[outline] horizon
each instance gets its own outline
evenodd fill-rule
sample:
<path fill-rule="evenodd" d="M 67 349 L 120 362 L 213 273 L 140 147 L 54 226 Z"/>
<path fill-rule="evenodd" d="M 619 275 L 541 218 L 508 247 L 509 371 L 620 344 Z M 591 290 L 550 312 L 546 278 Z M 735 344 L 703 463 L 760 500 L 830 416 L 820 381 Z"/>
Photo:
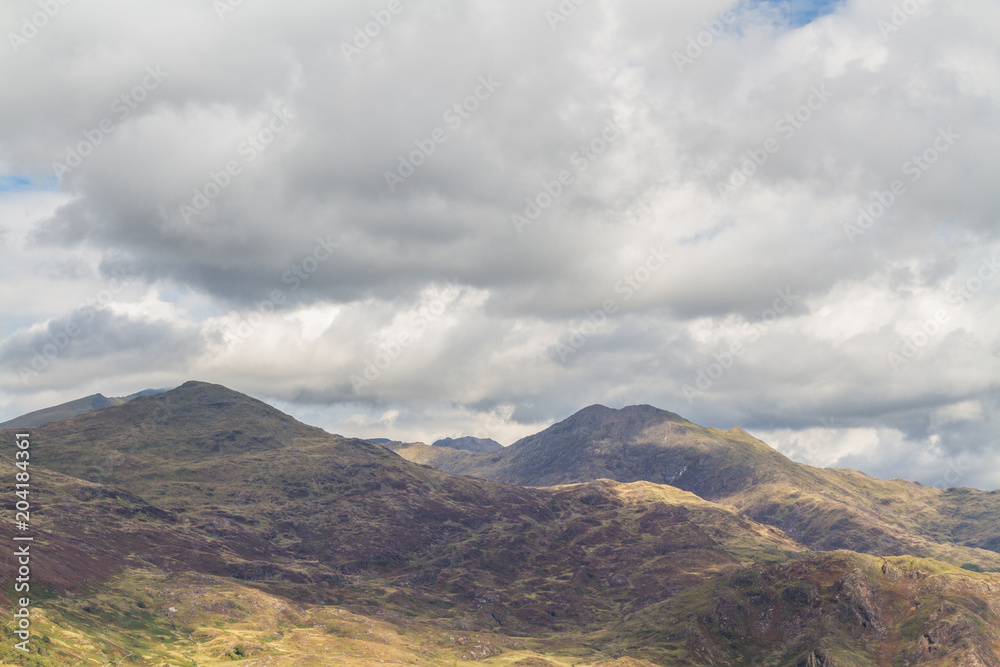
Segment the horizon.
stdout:
<path fill-rule="evenodd" d="M 526 437 L 535 435 L 555 425 L 591 408 L 602 408 L 617 412 L 632 408 L 649 408 L 677 416 L 688 421 L 682 414 L 647 403 L 627 405 L 615 407 L 597 403 L 585 406 L 515 440 L 505 444 L 492 438 L 468 434 L 455 435 L 445 434 L 423 439 L 406 439 L 387 437 L 383 434 L 367 435 L 362 436 L 350 433 L 339 433 L 317 424 L 312 424 L 292 413 L 284 410 L 263 398 L 220 384 L 197 380 L 188 380 L 175 387 L 167 389 L 141 389 L 131 392 L 125 396 L 108 396 L 101 391 L 85 397 L 78 397 L 76 400 L 98 395 L 108 398 L 122 398 L 150 391 L 156 392 L 152 396 L 174 391 L 189 383 L 217 386 L 230 391 L 241 394 L 279 409 L 304 424 L 317 427 L 334 436 L 370 441 L 383 440 L 408 444 L 423 444 L 433 447 L 435 442 L 446 439 L 479 438 L 496 442 L 506 449 Z M 794 462 L 818 468 L 857 470 L 842 466 L 814 466 L 807 461 L 799 460 L 782 451 L 763 438 L 737 424 L 729 427 L 695 423 L 699 426 L 725 432 L 735 428 L 743 431 Z M 868 476 L 885 481 L 900 479 L 940 489 L 953 488 L 971 488 L 986 491 L 993 491 L 997 488 L 969 486 L 950 483 L 947 477 L 939 479 L 934 483 L 928 484 L 901 476 L 889 477 L 881 477 L 877 475 Z M 0 415 L 0 424 L 24 415 Z M 55 406 L 44 406 L 41 410 Z"/>
<path fill-rule="evenodd" d="M 716 0 L 690 5 L 646 0 L 448 5 L 439 3 L 277 4 L 179 0 L 168 5 L 46 5 L 20 0 L 0 8 L 9 30 L 0 53 L 0 79 L 18 98 L 3 108 L 0 136 L 0 412 L 14 416 L 98 392 L 121 397 L 138 387 L 176 386 L 190 376 L 241 389 L 328 431 L 410 437 L 466 433 L 511 443 L 591 404 L 665 406 L 695 423 L 740 426 L 794 460 L 934 484 L 945 472 L 965 486 L 1000 488 L 1000 229 L 992 176 L 1000 171 L 1000 63 L 996 5 L 979 0 L 955 4 L 888 0 Z"/>

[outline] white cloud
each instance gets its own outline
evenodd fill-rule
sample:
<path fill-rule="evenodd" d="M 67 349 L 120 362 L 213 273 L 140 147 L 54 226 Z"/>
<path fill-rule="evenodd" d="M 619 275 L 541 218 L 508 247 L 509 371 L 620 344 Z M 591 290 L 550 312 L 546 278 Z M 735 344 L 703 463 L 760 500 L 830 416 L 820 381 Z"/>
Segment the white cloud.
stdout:
<path fill-rule="evenodd" d="M 0 172 L 46 184 L 57 161 L 109 117 L 115 126 L 62 181 L 59 192 L 0 193 L 0 295 L 4 309 L 0 403 L 10 415 L 95 391 L 122 393 L 202 378 L 270 398 L 332 429 L 348 430 L 350 414 L 375 419 L 397 410 L 395 421 L 370 423 L 404 439 L 463 434 L 493 410 L 512 408 L 501 433 L 508 441 L 594 402 L 655 404 L 704 423 L 775 432 L 791 447 L 832 416 L 841 430 L 823 461 L 849 462 L 881 475 L 934 475 L 931 463 L 917 465 L 903 443 L 936 443 L 944 458 L 987 456 L 997 417 L 998 281 L 986 281 L 960 304 L 954 297 L 998 249 L 995 185 L 1000 143 L 995 111 L 1000 81 L 995 2 L 929 3 L 886 39 L 876 23 L 892 13 L 891 0 L 841 2 L 834 13 L 799 27 L 762 3 L 740 3 L 739 20 L 680 73 L 673 57 L 731 5 L 590 1 L 553 32 L 537 2 L 411 4 L 349 63 L 339 47 L 379 4 L 245 4 L 221 21 L 208 2 L 183 0 L 155 8 L 99 2 L 85 11 L 71 4 L 17 52 L 0 48 L 0 83 L 25 102 L 0 109 Z M 108 289 L 116 269 L 139 278 L 115 293 L 100 335 L 133 351 L 119 353 L 84 338 L 33 386 L 17 376 L 24 342 Z M 360 390 L 350 380 L 417 325 L 421 311 L 452 280 L 462 295 Z M 905 367 L 894 373 L 886 358 L 942 307 L 949 320 Z M 574 181 L 519 235 L 510 220 L 565 169 Z M 447 136 L 394 193 L 384 175 L 440 128 Z M 697 400 L 687 401 L 683 389 L 737 341 L 747 349 Z M 610 298 L 619 308 L 568 360 L 553 351 Z M 898 179 L 906 189 L 853 244 L 843 230 Z M 234 160 L 239 171 L 189 224 L 179 209 Z M 651 245 L 672 255 L 629 299 L 616 286 L 640 266 Z M 743 331 L 771 307 L 778 289 L 796 292 L 801 301 L 751 341 Z M 500 85 L 454 128 L 444 112 L 474 93 L 483 76 Z M 115 103 L 141 86 L 150 66 L 169 73 L 122 117 Z M 925 169 L 906 170 L 948 127 L 959 137 Z M 621 136 L 592 159 L 578 160 L 610 120 L 622 127 Z M 24 0 L 0 8 L 0 22 L 12 26 L 37 5 Z M 277 104 L 293 117 L 283 132 L 261 136 Z M 750 174 L 736 192 L 721 197 L 717 186 L 742 166 Z M 968 472 L 966 483 L 992 484 L 986 473 Z"/>

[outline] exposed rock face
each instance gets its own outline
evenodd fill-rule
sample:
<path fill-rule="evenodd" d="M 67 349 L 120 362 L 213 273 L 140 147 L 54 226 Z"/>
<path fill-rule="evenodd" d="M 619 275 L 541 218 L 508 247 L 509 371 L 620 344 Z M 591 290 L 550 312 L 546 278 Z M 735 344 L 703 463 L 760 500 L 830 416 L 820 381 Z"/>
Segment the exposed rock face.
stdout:
<path fill-rule="evenodd" d="M 836 662 L 829 658 L 820 650 L 815 650 L 803 661 L 799 662 L 797 667 L 837 667 Z"/>
<path fill-rule="evenodd" d="M 838 617 L 858 636 L 875 633 L 884 638 L 887 631 L 883 621 L 885 601 L 880 598 L 879 590 L 873 581 L 858 572 L 853 572 L 835 584 Z"/>

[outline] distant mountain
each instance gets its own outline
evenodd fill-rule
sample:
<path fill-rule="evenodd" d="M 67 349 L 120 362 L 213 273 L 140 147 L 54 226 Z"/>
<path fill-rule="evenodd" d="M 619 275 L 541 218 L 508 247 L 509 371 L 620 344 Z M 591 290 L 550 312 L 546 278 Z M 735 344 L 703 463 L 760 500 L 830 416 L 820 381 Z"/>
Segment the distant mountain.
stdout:
<path fill-rule="evenodd" d="M 485 453 L 491 453 L 503 450 L 503 446 L 494 440 L 487 438 L 485 439 L 468 436 L 457 438 L 446 438 L 435 441 L 431 446 L 440 447 L 445 447 L 458 450 Z"/>
<path fill-rule="evenodd" d="M 17 428 L 30 428 L 65 419 L 89 412 L 122 404 L 139 397 L 163 393 L 167 389 L 147 389 L 125 397 L 116 397 L 108 398 L 99 393 L 55 406 L 28 413 L 7 421 L 0 423 L 0 429 Z"/>
<path fill-rule="evenodd" d="M 430 446 L 456 451 L 461 451 L 481 453 L 491 453 L 500 451 L 504 449 L 502 445 L 494 440 L 467 436 L 458 438 L 444 438 L 436 441 Z M 423 443 L 395 441 L 387 438 L 367 438 L 367 441 L 381 445 L 397 452 L 402 449 L 412 447 L 429 447 Z"/>
<path fill-rule="evenodd" d="M 698 426 L 675 414 L 646 405 L 614 409 L 595 405 L 493 454 L 464 453 L 460 457 L 445 450 L 414 445 L 396 450 L 403 457 L 447 472 L 525 486 L 541 486 L 586 482 L 606 478 L 626 483 L 646 481 L 678 487 L 707 500 L 734 506 L 755 520 L 781 529 L 808 547 L 821 550 L 845 549 L 878 555 L 915 555 L 939 558 L 958 564 L 969 562 L 1000 570 L 1000 493 L 956 488 L 944 491 L 901 480 L 881 481 L 851 470 L 821 469 L 794 462 L 737 427 L 726 431 Z"/>
<path fill-rule="evenodd" d="M 757 522 L 734 505 L 736 497 L 797 480 L 804 473 L 743 432 L 713 432 L 649 407 L 614 412 L 597 406 L 522 442 L 508 474 L 529 474 L 532 458 L 540 460 L 537 481 L 611 470 L 633 474 L 651 454 L 676 481 L 727 496 L 722 504 L 663 483 L 603 479 L 537 489 L 454 475 L 408 461 L 379 444 L 337 436 L 300 422 L 260 401 L 217 385 L 189 381 L 178 388 L 31 429 L 31 497 L 44 510 L 32 516 L 31 586 L 45 592 L 32 600 L 33 655 L 26 659 L 14 652 L 9 621 L 0 625 L 0 664 L 220 664 L 247 659 L 257 664 L 465 664 L 635 666 L 757 665 L 831 667 L 918 664 L 997 665 L 1000 657 L 1000 574 L 974 571 L 938 560 L 808 549 L 780 529 Z M 510 452 L 480 453 L 416 444 L 399 448 L 448 456 L 454 465 L 500 465 Z M 942 553 L 988 569 L 995 563 L 950 538 Z M 0 508 L 0 539 L 13 544 L 14 511 L 9 503 Z M 13 498 L 14 458 L 0 458 L 0 476 Z M 937 515 L 941 532 L 965 530 L 943 508 Z M 676 452 L 656 452 L 665 433 L 679 439 Z M 712 483 L 701 478 L 728 461 L 733 470 Z M 560 464 L 545 450 L 550 446 L 573 458 Z M 851 534 L 852 526 L 826 525 L 832 534 Z M 1 608 L 10 609 L 10 589 L 0 591 Z M 812 503 L 828 502 L 818 489 L 810 489 Z M 996 520 L 988 504 L 976 510 Z"/>

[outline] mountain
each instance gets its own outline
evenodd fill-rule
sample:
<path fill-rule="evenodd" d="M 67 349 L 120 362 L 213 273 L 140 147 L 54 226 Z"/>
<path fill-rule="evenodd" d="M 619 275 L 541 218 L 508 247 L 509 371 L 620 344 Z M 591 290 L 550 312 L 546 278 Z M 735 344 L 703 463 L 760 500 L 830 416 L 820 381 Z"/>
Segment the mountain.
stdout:
<path fill-rule="evenodd" d="M 487 438 L 486 439 L 467 436 L 457 438 L 446 438 L 435 441 L 431 446 L 440 447 L 445 447 L 453 449 L 475 452 L 488 453 L 498 452 L 503 450 L 503 446 L 494 440 Z"/>
<path fill-rule="evenodd" d="M 191 381 L 174 390 L 31 428 L 33 653 L 27 657 L 12 649 L 9 582 L 0 591 L 6 623 L 0 623 L 0 662 L 22 665 L 189 664 L 356 665 L 376 664 L 647 667 L 651 665 L 765 665 L 1000 664 L 1000 576 L 935 560 L 807 549 L 780 529 L 757 522 L 738 509 L 662 483 L 601 479 L 537 489 L 453 475 L 405 460 L 377 443 L 337 436 L 306 425 L 251 397 L 214 385 Z M 14 510 L 3 504 L 0 538 L 12 545 Z M 7 497 L 13 497 L 13 458 L 2 458 L 0 469 Z M 594 433 L 602 432 L 600 413 L 580 422 Z M 500 456 L 432 447 L 460 457 Z M 642 433 L 618 424 L 615 433 Z"/>
<path fill-rule="evenodd" d="M 940 490 L 901 480 L 881 481 L 851 470 L 821 469 L 793 462 L 738 427 L 726 431 L 698 426 L 675 414 L 646 405 L 615 409 L 594 405 L 495 454 L 465 454 L 460 456 L 414 444 L 396 451 L 403 457 L 447 472 L 525 486 L 539 486 L 586 482 L 604 478 L 625 482 L 646 481 L 675 486 L 707 500 L 734 506 L 756 521 L 779 528 L 809 548 L 824 550 L 845 549 L 877 555 L 913 555 L 938 558 L 958 565 L 969 563 L 1000 571 L 1000 493 L 961 489 Z"/>
<path fill-rule="evenodd" d="M 368 438 L 369 442 L 381 445 L 397 453 L 403 450 L 410 451 L 410 455 L 403 457 L 414 461 L 413 457 L 422 457 L 416 452 L 433 447 L 433 453 L 425 458 L 442 460 L 447 458 L 457 456 L 461 461 L 466 459 L 459 453 L 463 452 L 484 453 L 493 453 L 501 451 L 505 448 L 494 440 L 467 436 L 458 438 L 445 438 L 436 441 L 430 446 L 420 442 L 409 443 L 382 438 Z"/>
<path fill-rule="evenodd" d="M 646 405 L 627 407 L 619 411 L 595 404 L 536 434 L 522 439 L 494 455 L 463 459 L 468 469 L 452 470 L 525 486 L 546 486 L 607 478 L 625 482 L 644 481 L 675 485 L 710 499 L 721 498 L 768 481 L 794 477 L 803 468 L 740 429 L 723 432 L 698 426 L 675 414 Z"/>
<path fill-rule="evenodd" d="M 118 397 L 108 398 L 99 393 L 55 406 L 28 413 L 7 421 L 0 423 L 0 429 L 30 428 L 65 419 L 89 412 L 125 403 L 139 397 L 157 394 L 167 390 L 159 390 L 149 389 L 124 397 Z"/>

